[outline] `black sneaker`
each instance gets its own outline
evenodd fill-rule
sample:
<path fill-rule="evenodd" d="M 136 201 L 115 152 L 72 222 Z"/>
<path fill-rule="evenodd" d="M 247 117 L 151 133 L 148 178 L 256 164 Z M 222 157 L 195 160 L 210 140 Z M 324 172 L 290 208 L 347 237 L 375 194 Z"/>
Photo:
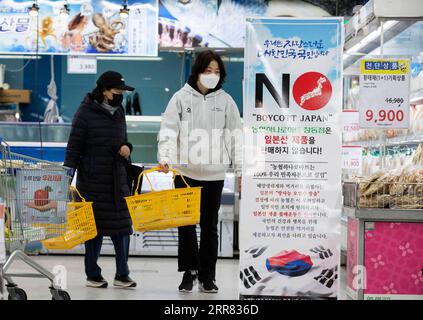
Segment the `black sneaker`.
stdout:
<path fill-rule="evenodd" d="M 200 282 L 199 285 L 199 289 L 201 292 L 208 293 L 218 293 L 218 289 L 219 290 L 215 283 L 215 281 L 209 280 L 205 280 L 207 281 Z"/>
<path fill-rule="evenodd" d="M 133 288 L 137 286 L 137 283 L 128 276 L 116 276 L 114 280 L 114 286 L 125 288 Z"/>
<path fill-rule="evenodd" d="M 195 284 L 197 283 L 197 274 L 193 275 L 190 271 L 186 271 L 183 276 L 183 278 L 181 283 L 179 286 L 179 291 L 182 292 L 191 293 Z"/>
<path fill-rule="evenodd" d="M 88 287 L 97 288 L 107 288 L 108 284 L 108 282 L 101 276 L 97 276 L 99 277 L 91 278 L 87 278 L 86 286 Z"/>

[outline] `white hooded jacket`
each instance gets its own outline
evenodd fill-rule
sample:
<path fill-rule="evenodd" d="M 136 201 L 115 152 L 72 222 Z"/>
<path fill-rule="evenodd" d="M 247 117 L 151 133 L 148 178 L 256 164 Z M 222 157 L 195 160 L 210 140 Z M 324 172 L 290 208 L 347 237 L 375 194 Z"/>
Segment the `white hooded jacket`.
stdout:
<path fill-rule="evenodd" d="M 226 171 L 232 162 L 236 175 L 240 177 L 242 168 L 242 123 L 238 109 L 232 97 L 221 89 L 210 93 L 205 96 L 198 92 L 187 83 L 183 88 L 174 94 L 169 103 L 166 110 L 162 115 L 161 127 L 158 138 L 158 158 L 159 162 L 168 164 L 183 175 L 196 180 L 205 181 L 211 181 L 224 180 Z"/>

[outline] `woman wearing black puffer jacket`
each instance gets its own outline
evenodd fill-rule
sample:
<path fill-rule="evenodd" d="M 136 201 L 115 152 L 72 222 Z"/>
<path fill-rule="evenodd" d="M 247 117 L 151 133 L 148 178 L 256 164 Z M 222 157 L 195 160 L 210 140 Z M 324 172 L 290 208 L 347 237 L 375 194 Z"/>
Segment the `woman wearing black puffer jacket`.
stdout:
<path fill-rule="evenodd" d="M 105 288 L 108 284 L 101 274 L 101 269 L 97 263 L 99 257 L 104 236 L 110 236 L 114 244 L 116 255 L 116 275 L 114 281 L 114 286 L 125 287 L 136 287 L 136 282 L 129 278 L 128 260 L 130 236 L 132 232 L 132 226 L 130 216 L 124 198 L 130 195 L 126 172 L 126 165 L 133 146 L 128 142 L 125 115 L 122 105 L 124 91 L 131 91 L 135 89 L 126 85 L 121 74 L 113 71 L 107 71 L 98 78 L 96 88 L 85 97 L 74 117 L 68 143 L 64 165 L 78 170 L 77 181 L 77 187 L 83 197 L 88 201 L 92 201 L 95 219 L 98 233 L 97 237 L 85 243 L 85 267 L 88 287 Z"/>

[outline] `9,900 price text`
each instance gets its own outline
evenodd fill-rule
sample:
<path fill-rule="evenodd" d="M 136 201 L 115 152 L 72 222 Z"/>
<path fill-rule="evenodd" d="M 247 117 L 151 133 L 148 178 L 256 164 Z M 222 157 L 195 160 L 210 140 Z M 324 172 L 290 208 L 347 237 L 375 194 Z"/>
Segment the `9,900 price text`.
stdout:
<path fill-rule="evenodd" d="M 259 311 L 258 305 L 229 305 L 225 304 L 221 305 L 208 305 L 207 308 L 195 306 L 179 306 L 172 304 L 172 305 L 164 308 L 164 315 L 180 315 L 189 316 L 194 318 L 201 314 L 214 315 L 257 315 Z"/>
<path fill-rule="evenodd" d="M 390 110 L 388 111 L 384 110 L 380 110 L 376 115 L 372 109 L 369 109 L 365 111 L 366 121 L 374 121 L 375 123 L 380 122 L 392 122 L 396 121 L 400 122 L 404 120 L 404 112 L 401 110 Z"/>

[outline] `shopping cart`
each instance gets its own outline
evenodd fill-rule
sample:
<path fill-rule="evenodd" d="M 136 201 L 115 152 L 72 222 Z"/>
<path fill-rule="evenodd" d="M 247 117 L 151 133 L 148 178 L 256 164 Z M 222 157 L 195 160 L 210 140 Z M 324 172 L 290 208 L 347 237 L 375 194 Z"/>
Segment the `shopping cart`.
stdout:
<path fill-rule="evenodd" d="M 0 196 L 5 204 L 5 239 L 7 259 L 4 265 L 0 265 L 0 300 L 4 295 L 4 280 L 5 280 L 9 300 L 27 300 L 27 295 L 12 279 L 16 277 L 33 278 L 46 278 L 51 281 L 50 291 L 53 300 L 70 300 L 70 296 L 55 280 L 55 276 L 24 253 L 36 244 L 44 243 L 46 248 L 65 248 L 69 241 L 74 246 L 96 236 L 96 231 L 91 204 L 84 201 L 77 205 L 73 202 L 69 204 L 69 188 L 71 176 L 71 170 L 58 164 L 13 153 L 7 143 L 0 139 L 0 150 L 1 154 L 0 167 Z M 20 260 L 38 273 L 32 274 L 7 273 L 15 260 Z M 80 231 L 87 231 L 81 226 L 87 226 L 87 218 L 90 222 L 89 232 L 81 236 Z M 75 233 L 78 237 L 75 242 Z M 69 230 L 70 225 L 74 230 Z"/>

